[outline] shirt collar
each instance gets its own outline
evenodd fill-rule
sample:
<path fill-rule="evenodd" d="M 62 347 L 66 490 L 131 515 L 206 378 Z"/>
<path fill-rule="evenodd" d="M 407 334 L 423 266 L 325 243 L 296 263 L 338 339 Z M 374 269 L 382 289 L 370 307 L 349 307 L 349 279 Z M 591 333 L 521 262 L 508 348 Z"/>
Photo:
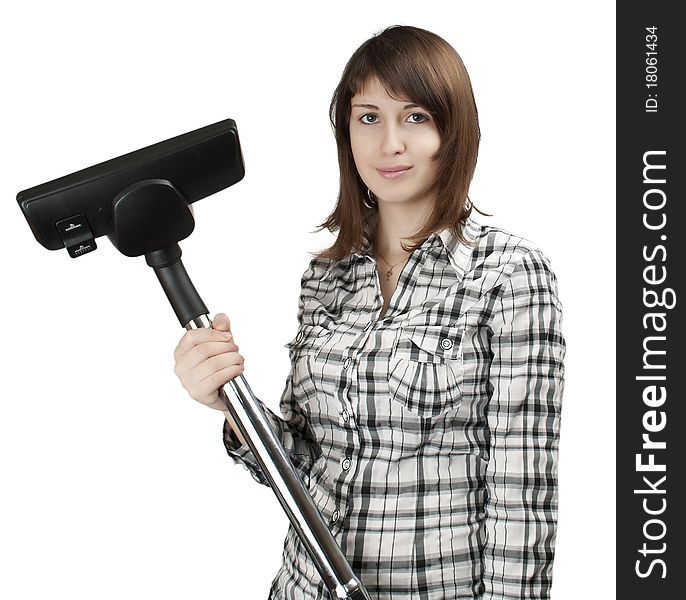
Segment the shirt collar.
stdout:
<path fill-rule="evenodd" d="M 465 221 L 462 232 L 468 244 L 462 243 L 451 233 L 449 229 L 445 229 L 437 234 L 443 243 L 449 257 L 450 262 L 456 272 L 458 279 L 462 279 L 467 269 L 468 265 L 473 253 L 474 246 L 481 230 L 481 225 L 470 216 Z"/>
<path fill-rule="evenodd" d="M 420 251 L 427 249 L 440 242 L 446 250 L 453 266 L 458 272 L 463 273 L 466 262 L 471 254 L 471 248 L 462 243 L 451 233 L 450 229 L 447 228 L 440 231 L 432 233 L 423 243 L 420 247 Z M 364 239 L 362 249 L 352 252 L 354 257 L 372 259 L 372 251 L 371 228 L 368 223 L 364 229 Z M 463 233 L 467 240 L 471 243 L 476 239 L 478 229 L 480 226 L 470 215 L 465 222 Z"/>

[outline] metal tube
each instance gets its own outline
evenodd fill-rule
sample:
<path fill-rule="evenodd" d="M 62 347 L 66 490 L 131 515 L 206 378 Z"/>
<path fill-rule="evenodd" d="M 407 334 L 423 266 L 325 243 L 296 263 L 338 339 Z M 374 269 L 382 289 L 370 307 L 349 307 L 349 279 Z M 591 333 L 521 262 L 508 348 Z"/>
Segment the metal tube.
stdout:
<path fill-rule="evenodd" d="M 337 600 L 371 600 L 366 590 L 355 574 L 294 468 L 281 443 L 243 375 L 239 375 L 218 391 L 229 413 L 252 453 L 322 577 L 332 597 Z M 195 329 L 212 326 L 208 315 L 202 315 L 187 324 L 186 329 Z"/>

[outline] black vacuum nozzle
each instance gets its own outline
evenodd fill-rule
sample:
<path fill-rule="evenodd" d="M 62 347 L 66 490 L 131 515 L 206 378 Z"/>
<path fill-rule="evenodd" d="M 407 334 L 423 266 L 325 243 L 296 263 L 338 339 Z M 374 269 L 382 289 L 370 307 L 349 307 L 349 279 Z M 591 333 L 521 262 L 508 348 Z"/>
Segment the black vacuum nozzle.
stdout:
<path fill-rule="evenodd" d="M 190 204 L 239 182 L 244 177 L 244 165 L 236 125 L 232 118 L 222 121 L 140 149 L 62 177 L 19 192 L 17 200 L 37 241 L 51 251 L 67 247 L 71 257 L 84 255 L 96 248 L 95 238 L 106 235 L 121 252 L 128 256 L 140 256 L 166 247 L 187 237 L 193 231 L 194 221 Z"/>

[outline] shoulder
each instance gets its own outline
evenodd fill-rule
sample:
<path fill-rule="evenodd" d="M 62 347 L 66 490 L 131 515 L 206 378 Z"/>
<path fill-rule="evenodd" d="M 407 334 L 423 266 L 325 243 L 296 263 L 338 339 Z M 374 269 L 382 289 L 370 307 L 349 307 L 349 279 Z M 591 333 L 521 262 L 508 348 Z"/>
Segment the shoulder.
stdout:
<path fill-rule="evenodd" d="M 340 267 L 341 261 L 336 261 L 329 259 L 315 257 L 311 258 L 301 277 L 301 286 L 303 290 L 310 286 L 315 286 L 319 288 L 324 284 L 332 280 L 337 272 L 346 271 Z"/>
<path fill-rule="evenodd" d="M 506 266 L 512 268 L 525 261 L 529 260 L 549 262 L 542 250 L 534 241 L 511 232 L 500 227 L 475 223 L 471 229 L 473 244 L 471 263 L 472 268 L 480 264 L 481 268 Z"/>
<path fill-rule="evenodd" d="M 510 288 L 517 289 L 533 289 L 544 290 L 557 298 L 557 279 L 547 255 L 534 241 L 500 227 L 472 222 L 468 231 L 471 244 L 471 255 L 465 272 L 464 283 L 467 287 L 479 287 L 482 293 L 491 290 Z"/>
<path fill-rule="evenodd" d="M 311 258 L 301 277 L 301 288 L 299 302 L 299 318 L 303 323 L 320 324 L 327 320 L 329 314 L 339 300 L 341 284 L 346 285 L 354 282 L 355 274 L 355 269 L 345 268 L 341 266 L 342 261 L 337 261 L 315 257 Z"/>

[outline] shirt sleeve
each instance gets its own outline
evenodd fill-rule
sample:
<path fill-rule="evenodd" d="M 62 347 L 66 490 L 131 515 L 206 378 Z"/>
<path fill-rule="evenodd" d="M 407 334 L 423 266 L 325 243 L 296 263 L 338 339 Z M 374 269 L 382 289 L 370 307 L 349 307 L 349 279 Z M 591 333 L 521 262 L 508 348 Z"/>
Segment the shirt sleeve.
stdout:
<path fill-rule="evenodd" d="M 307 485 L 312 464 L 321 452 L 312 435 L 305 416 L 299 406 L 293 385 L 295 361 L 292 355 L 291 367 L 279 405 L 281 417 L 276 415 L 258 398 L 259 404 L 300 477 Z M 253 478 L 261 484 L 269 486 L 268 481 L 258 464 L 254 455 L 246 443 L 242 445 L 225 418 L 223 430 L 223 441 L 228 454 L 236 464 L 241 464 L 250 472 Z M 302 325 L 309 296 L 307 283 L 321 275 L 316 269 L 318 262 L 313 259 L 301 277 L 301 292 L 299 300 L 298 317 L 299 329 Z"/>
<path fill-rule="evenodd" d="M 283 417 L 276 416 L 262 401 L 258 400 L 261 407 L 302 481 L 307 482 L 314 455 L 314 446 L 308 437 L 305 417 L 299 410 L 293 393 L 292 376 L 292 371 L 288 377 L 280 402 L 280 410 Z M 223 432 L 224 444 L 228 454 L 236 464 L 241 464 L 249 471 L 253 478 L 261 484 L 269 486 L 269 482 L 264 475 L 247 443 L 242 445 L 225 418 Z"/>
<path fill-rule="evenodd" d="M 488 407 L 489 457 L 486 473 L 487 497 L 485 506 L 483 560 L 484 600 L 525 599 L 548 599 L 550 595 L 557 517 L 558 493 L 557 470 L 560 417 L 564 380 L 564 360 L 566 345 L 561 331 L 562 309 L 557 293 L 557 281 L 547 259 L 537 250 L 531 250 L 517 265 L 498 297 L 500 303 L 493 321 L 492 360 L 489 377 L 491 394 Z"/>

